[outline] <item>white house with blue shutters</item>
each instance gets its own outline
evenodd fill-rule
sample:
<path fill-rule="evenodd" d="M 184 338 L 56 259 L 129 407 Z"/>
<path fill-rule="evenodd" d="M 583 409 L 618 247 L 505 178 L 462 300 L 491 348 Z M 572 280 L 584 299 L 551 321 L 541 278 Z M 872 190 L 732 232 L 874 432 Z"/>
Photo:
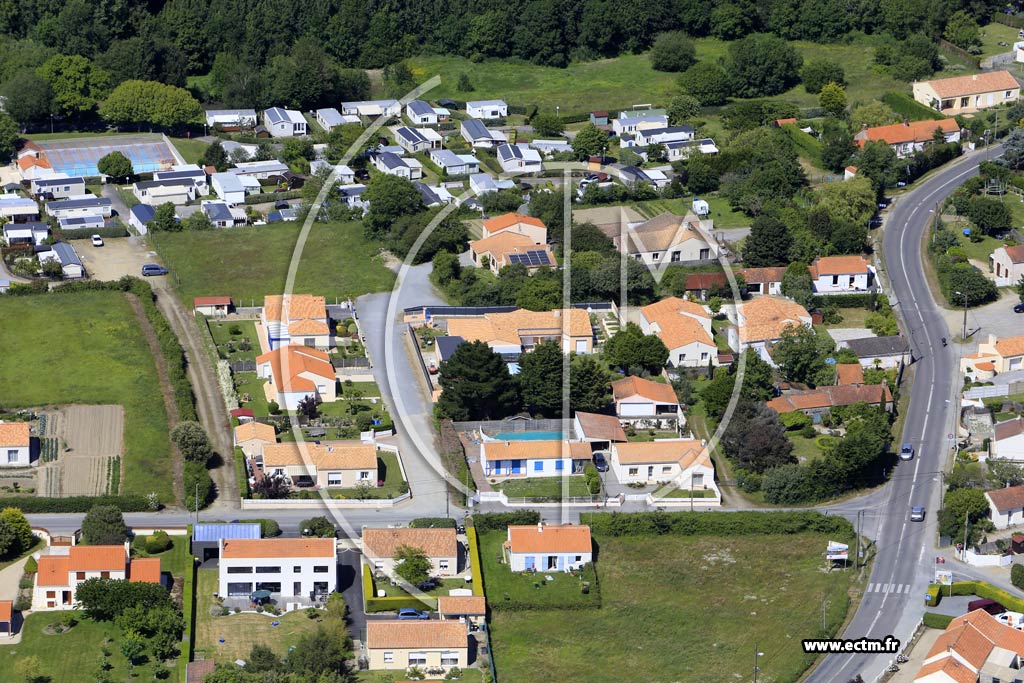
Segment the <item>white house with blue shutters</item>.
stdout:
<path fill-rule="evenodd" d="M 502 440 L 481 442 L 481 462 L 485 475 L 489 478 L 508 479 L 532 477 L 552 477 L 577 474 L 582 474 L 584 465 L 592 459 L 590 442 L 575 442 L 556 440 Z"/>
<path fill-rule="evenodd" d="M 507 540 L 503 548 L 510 570 L 514 572 L 533 571 L 548 572 L 578 570 L 584 565 L 593 561 L 592 541 L 589 527 L 584 525 L 512 525 L 507 528 Z"/>

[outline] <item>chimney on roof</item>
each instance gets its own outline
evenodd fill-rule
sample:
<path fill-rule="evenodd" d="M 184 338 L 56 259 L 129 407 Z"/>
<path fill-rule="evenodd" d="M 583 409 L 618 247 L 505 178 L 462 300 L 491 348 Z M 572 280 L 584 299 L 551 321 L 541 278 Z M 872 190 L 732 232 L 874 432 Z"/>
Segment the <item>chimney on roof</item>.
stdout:
<path fill-rule="evenodd" d="M 555 318 L 560 318 L 561 316 L 561 309 L 556 309 L 552 311 Z"/>
<path fill-rule="evenodd" d="M 537 526 L 538 528 L 538 533 L 542 533 L 543 531 L 543 522 L 541 521 L 539 521 Z"/>
<path fill-rule="evenodd" d="M 863 122 L 861 130 L 865 132 L 868 128 L 868 124 Z"/>
<path fill-rule="evenodd" d="M 905 126 L 909 127 L 910 123 L 908 118 L 904 117 L 903 122 L 904 126 Z"/>

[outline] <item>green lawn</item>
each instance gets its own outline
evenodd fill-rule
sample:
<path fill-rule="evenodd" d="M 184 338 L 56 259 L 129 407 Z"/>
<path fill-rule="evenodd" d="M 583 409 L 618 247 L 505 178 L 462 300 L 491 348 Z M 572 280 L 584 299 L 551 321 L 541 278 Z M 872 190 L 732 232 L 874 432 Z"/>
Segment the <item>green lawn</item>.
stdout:
<path fill-rule="evenodd" d="M 510 498 L 548 498 L 561 499 L 563 494 L 563 477 L 537 477 L 505 481 L 495 486 Z M 582 476 L 570 476 L 565 478 L 566 490 L 565 495 L 569 497 L 587 497 L 591 495 Z"/>
<path fill-rule="evenodd" d="M 982 58 L 1012 51 L 1013 45 L 1018 39 L 1018 30 L 1009 26 L 994 22 L 992 22 L 982 28 L 982 53 L 980 56 Z M 1009 47 L 997 45 L 1001 42 L 1009 43 Z"/>
<path fill-rule="evenodd" d="M 643 429 L 635 431 L 632 436 L 627 432 L 628 441 L 633 442 L 652 442 L 658 439 L 674 439 L 679 438 L 678 432 L 667 430 L 658 430 Z"/>
<path fill-rule="evenodd" d="M 957 233 L 960 243 L 969 259 L 978 261 L 984 265 L 983 272 L 988 272 L 989 257 L 994 250 L 1000 246 L 1004 246 L 1004 242 L 996 238 L 989 236 L 981 236 L 980 240 L 974 241 L 959 232 Z M 1024 224 L 1024 220 L 1017 224 Z"/>
<path fill-rule="evenodd" d="M 708 195 L 700 197 L 709 202 L 710 212 L 709 216 L 714 222 L 714 228 L 723 229 L 751 226 L 751 218 L 740 212 L 733 210 L 727 200 L 716 195 Z M 637 202 L 630 205 L 647 218 L 660 215 L 666 212 L 672 212 L 678 215 L 686 215 L 692 208 L 693 196 L 688 196 L 683 198 L 673 199 L 660 199 Z"/>
<path fill-rule="evenodd" d="M 241 407 L 251 408 L 257 417 L 264 417 L 269 415 L 269 406 L 264 393 L 263 386 L 267 380 L 261 379 L 254 373 L 239 373 L 235 375 L 236 387 L 236 392 L 238 393 Z M 241 398 L 248 393 L 250 400 L 241 404 Z"/>
<path fill-rule="evenodd" d="M 479 536 L 481 561 L 486 597 L 493 613 L 507 609 L 519 609 L 523 606 L 539 609 L 554 609 L 565 608 L 582 610 L 571 613 L 579 615 L 597 613 L 588 611 L 601 605 L 601 597 L 597 588 L 598 582 L 592 565 L 585 568 L 581 576 L 561 572 L 513 573 L 502 561 L 502 545 L 507 538 L 504 531 L 492 531 Z M 546 679 L 554 681 L 589 680 L 585 677 L 552 675 Z M 502 681 L 507 680 L 502 672 L 500 654 L 496 654 L 496 662 Z M 589 581 L 593 589 L 588 593 L 581 592 L 583 581 Z M 601 574 L 601 587 L 605 578 Z M 547 580 L 548 575 L 552 577 L 552 581 Z"/>
<path fill-rule="evenodd" d="M 0 349 L 4 349 L 0 372 L 4 408 L 14 408 L 73 403 L 122 405 L 125 409 L 123 494 L 143 495 L 155 491 L 166 504 L 174 502 L 167 418 L 153 358 L 125 296 L 116 292 L 93 291 L 59 295 L 0 298 L 0 320 L 18 321 L 16 325 L 0 325 Z M 40 371 L 41 368 L 60 368 L 64 371 Z"/>
<path fill-rule="evenodd" d="M 794 445 L 793 456 L 802 462 L 818 459 L 824 454 L 818 443 L 818 435 L 816 434 L 814 438 L 808 439 L 794 432 L 787 432 L 786 435 Z"/>
<path fill-rule="evenodd" d="M 358 391 L 362 397 L 367 398 L 375 397 L 379 398 L 381 394 L 379 386 L 374 382 L 352 382 L 342 381 L 342 390 L 346 395 L 353 391 Z"/>
<path fill-rule="evenodd" d="M 667 498 L 681 498 L 688 499 L 692 498 L 696 499 L 703 498 L 714 498 L 715 496 L 714 491 L 702 489 L 692 491 L 688 489 L 679 489 L 677 488 L 670 491 L 663 496 Z"/>
<path fill-rule="evenodd" d="M 781 129 L 785 135 L 791 139 L 799 155 L 807 160 L 819 170 L 826 171 L 822 159 L 822 143 L 811 135 L 801 130 L 795 125 L 786 125 Z"/>
<path fill-rule="evenodd" d="M 597 537 L 601 608 L 596 610 L 541 610 L 510 612 L 496 609 L 503 597 L 494 590 L 494 545 L 482 547 L 484 576 L 488 600 L 492 607 L 491 634 L 495 662 L 501 683 L 527 683 L 537 680 L 537 672 L 543 671 L 545 680 L 617 683 L 625 678 L 632 681 L 699 681 L 706 683 L 749 681 L 754 647 L 765 654 L 759 663 L 764 681 L 794 682 L 814 658 L 802 653 L 801 639 L 820 635 L 823 600 L 828 621 L 834 626 L 842 621 L 849 607 L 850 572 L 823 573 L 821 556 L 828 537 L 804 533 L 779 539 L 766 537 Z"/>
<path fill-rule="evenodd" d="M 828 329 L 845 328 L 864 328 L 866 319 L 871 312 L 863 308 L 840 308 L 839 313 L 842 318 L 841 322 L 834 324 L 826 324 L 822 326 Z"/>
<path fill-rule="evenodd" d="M 384 480 L 383 486 L 370 488 L 364 492 L 357 489 L 332 489 L 328 492 L 331 497 L 337 499 L 354 499 L 362 497 L 364 499 L 380 499 L 395 498 L 408 490 L 398 460 L 398 456 L 392 453 L 381 451 L 377 451 L 378 480 Z"/>
<path fill-rule="evenodd" d="M 200 140 L 184 138 L 170 138 L 178 152 L 184 159 L 186 163 L 196 164 L 205 151 L 209 144 Z"/>
<path fill-rule="evenodd" d="M 208 319 L 207 323 L 215 343 L 219 351 L 223 351 L 230 362 L 254 360 L 259 353 L 260 348 L 254 321 L 248 321 L 244 320 L 228 322 L 220 322 Z M 250 346 L 249 350 L 241 350 L 240 345 L 247 340 Z M 231 334 L 231 329 L 241 329 L 241 334 Z M 229 351 L 229 341 L 232 345 Z"/>
<path fill-rule="evenodd" d="M 284 292 L 285 280 L 301 225 L 292 223 L 282 225 L 245 227 L 212 231 L 162 234 L 154 241 L 185 300 L 198 296 L 215 295 L 231 296 L 238 303 L 248 305 L 250 301 L 262 302 L 264 295 Z M 298 271 L 294 292 L 324 295 L 331 301 L 391 289 L 395 275 L 384 266 L 378 255 L 380 247 L 365 239 L 361 223 L 341 223 L 315 224 L 309 234 Z"/>

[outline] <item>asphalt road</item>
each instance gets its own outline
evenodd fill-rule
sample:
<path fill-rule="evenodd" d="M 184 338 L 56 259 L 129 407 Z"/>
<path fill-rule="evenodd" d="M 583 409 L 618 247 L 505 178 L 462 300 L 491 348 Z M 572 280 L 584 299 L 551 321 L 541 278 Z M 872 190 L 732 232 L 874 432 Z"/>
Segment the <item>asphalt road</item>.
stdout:
<path fill-rule="evenodd" d="M 904 440 L 915 444 L 916 458 L 898 465 L 888 484 L 874 494 L 833 509 L 855 517 L 855 509 L 865 509 L 861 532 L 874 541 L 877 553 L 864 597 L 843 638 L 882 638 L 892 634 L 906 644 L 924 613 L 924 592 L 933 577 L 936 533 L 936 517 L 941 494 L 940 473 L 948 460 L 953 443 L 947 437 L 953 430 L 956 400 L 953 378 L 958 362 L 953 345 L 943 346 L 941 340 L 951 333 L 930 291 L 923 267 L 922 242 L 938 204 L 977 171 L 977 164 L 987 158 L 986 151 L 971 153 L 925 180 L 919 187 L 895 200 L 885 220 L 883 250 L 886 271 L 913 348 L 914 377 L 904 430 Z M 894 655 L 828 654 L 808 679 L 808 683 L 846 682 L 859 674 L 869 683 L 886 670 Z M 928 512 L 925 523 L 909 522 L 910 507 L 924 505 Z"/>

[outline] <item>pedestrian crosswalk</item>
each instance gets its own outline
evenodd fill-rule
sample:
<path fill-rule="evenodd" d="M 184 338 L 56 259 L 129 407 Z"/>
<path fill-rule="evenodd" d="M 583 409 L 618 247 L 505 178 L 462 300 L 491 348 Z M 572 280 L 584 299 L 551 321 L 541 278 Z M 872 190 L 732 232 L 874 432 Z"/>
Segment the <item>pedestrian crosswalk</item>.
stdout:
<path fill-rule="evenodd" d="M 866 592 L 901 594 L 909 594 L 911 588 L 911 584 L 879 583 L 870 583 Z"/>

